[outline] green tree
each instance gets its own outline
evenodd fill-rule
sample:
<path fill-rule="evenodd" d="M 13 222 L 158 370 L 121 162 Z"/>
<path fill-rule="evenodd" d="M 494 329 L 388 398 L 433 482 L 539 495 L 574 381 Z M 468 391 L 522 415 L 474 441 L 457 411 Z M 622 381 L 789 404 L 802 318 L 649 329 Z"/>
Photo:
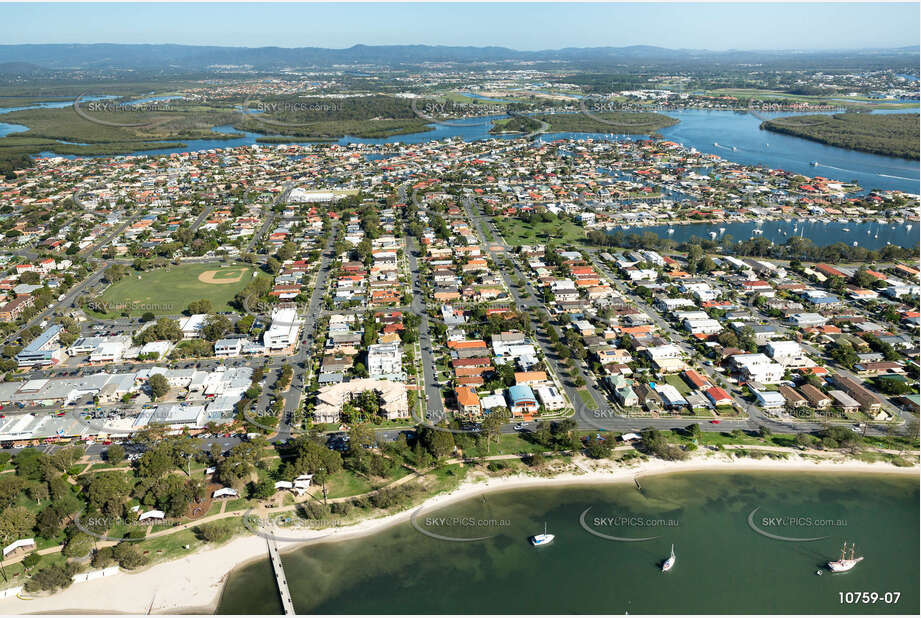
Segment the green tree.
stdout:
<path fill-rule="evenodd" d="M 24 506 L 11 506 L 0 512 L 0 538 L 7 542 L 11 542 L 29 536 L 36 522 L 36 517 L 34 513 Z"/>
<path fill-rule="evenodd" d="M 64 589 L 71 585 L 73 574 L 73 567 L 69 565 L 61 565 L 51 564 L 36 572 L 26 583 L 25 587 L 28 592 L 45 591 L 55 591 L 59 589 Z"/>
<path fill-rule="evenodd" d="M 113 557 L 118 563 L 120 567 L 130 570 L 146 564 L 147 559 L 133 542 L 121 542 L 114 547 L 113 552 Z"/>
<path fill-rule="evenodd" d="M 112 264 L 106 268 L 103 275 L 106 281 L 110 283 L 116 283 L 125 277 L 128 271 L 127 267 L 121 264 Z"/>
<path fill-rule="evenodd" d="M 449 432 L 430 427 L 421 427 L 418 431 L 420 441 L 429 453 L 435 458 L 439 460 L 443 459 L 450 455 L 454 451 L 455 445 L 453 434 Z"/>
<path fill-rule="evenodd" d="M 118 444 L 111 444 L 106 451 L 106 458 L 109 463 L 113 465 L 116 465 L 125 459 L 125 451 L 124 447 Z"/>
<path fill-rule="evenodd" d="M 0 476 L 0 510 L 13 504 L 21 493 L 26 484 L 23 479 L 12 475 L 6 474 Z"/>
<path fill-rule="evenodd" d="M 170 447 L 166 444 L 161 444 L 156 447 L 148 450 L 144 452 L 138 461 L 138 476 L 145 478 L 158 478 L 174 468 L 175 464 Z"/>
<path fill-rule="evenodd" d="M 69 558 L 78 558 L 88 555 L 93 548 L 93 538 L 83 532 L 78 532 L 72 536 L 65 544 L 62 553 Z"/>
<path fill-rule="evenodd" d="M 189 303 L 187 310 L 189 314 L 210 314 L 213 310 L 213 305 L 211 301 L 207 299 L 202 299 Z"/>
<path fill-rule="evenodd" d="M 91 476 L 86 483 L 86 492 L 87 500 L 91 507 L 109 515 L 118 516 L 122 515 L 122 506 L 128 495 L 131 488 L 126 475 L 122 472 L 110 471 L 108 472 L 101 472 Z"/>
<path fill-rule="evenodd" d="M 226 522 L 220 521 L 200 525 L 196 530 L 201 539 L 209 543 L 221 543 L 229 539 L 232 534 L 232 529 Z"/>
<path fill-rule="evenodd" d="M 161 374 L 157 373 L 150 376 L 148 380 L 148 387 L 150 388 L 152 399 L 156 400 L 165 395 L 170 389 L 167 379 Z"/>
<path fill-rule="evenodd" d="M 205 340 L 212 342 L 216 341 L 222 337 L 231 330 L 232 326 L 231 322 L 226 316 L 218 314 L 211 314 L 208 317 L 202 329 L 202 335 Z"/>

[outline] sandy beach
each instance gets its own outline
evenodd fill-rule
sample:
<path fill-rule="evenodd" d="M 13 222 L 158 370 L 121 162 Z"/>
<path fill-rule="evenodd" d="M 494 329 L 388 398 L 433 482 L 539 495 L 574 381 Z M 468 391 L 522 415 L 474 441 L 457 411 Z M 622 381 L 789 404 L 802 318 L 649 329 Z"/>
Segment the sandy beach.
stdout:
<path fill-rule="evenodd" d="M 0 600 L 0 613 L 9 614 L 37 613 L 117 613 L 138 614 L 213 613 L 218 604 L 224 583 L 232 570 L 251 561 L 268 558 L 267 541 L 262 536 L 250 535 L 236 538 L 218 547 L 199 551 L 177 560 L 156 565 L 135 574 L 124 572 L 106 578 L 75 584 L 54 595 L 27 600 L 14 597 Z M 550 477 L 521 475 L 466 481 L 452 492 L 432 497 L 415 508 L 396 514 L 330 530 L 301 530 L 283 534 L 287 537 L 297 536 L 298 541 L 278 542 L 283 552 L 314 543 L 343 540 L 373 534 L 393 525 L 407 521 L 418 509 L 431 510 L 487 492 L 520 488 L 633 482 L 634 478 L 658 474 L 699 471 L 752 471 L 893 474 L 919 476 L 919 466 L 900 468 L 883 462 L 869 463 L 853 461 L 817 461 L 800 457 L 785 459 L 735 459 L 724 454 L 696 453 L 683 463 L 649 459 L 633 466 L 617 465 L 609 461 L 574 458 L 574 471 Z"/>

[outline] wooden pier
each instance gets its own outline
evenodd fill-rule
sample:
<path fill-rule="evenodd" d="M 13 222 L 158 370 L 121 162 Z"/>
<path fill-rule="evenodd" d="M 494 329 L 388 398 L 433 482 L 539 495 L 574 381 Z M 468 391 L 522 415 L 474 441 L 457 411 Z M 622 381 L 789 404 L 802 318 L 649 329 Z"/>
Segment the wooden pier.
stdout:
<path fill-rule="evenodd" d="M 290 593 L 279 550 L 274 538 L 267 537 L 267 543 L 272 566 L 282 603 L 285 615 L 294 615 L 296 614 Z"/>

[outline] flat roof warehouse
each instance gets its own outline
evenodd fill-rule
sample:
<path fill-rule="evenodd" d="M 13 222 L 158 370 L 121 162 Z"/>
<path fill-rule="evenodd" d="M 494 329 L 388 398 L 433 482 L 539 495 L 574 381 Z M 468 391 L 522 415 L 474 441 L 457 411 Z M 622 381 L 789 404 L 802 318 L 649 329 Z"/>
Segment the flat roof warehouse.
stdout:
<path fill-rule="evenodd" d="M 167 402 L 141 410 L 136 402 L 127 417 L 105 421 L 102 428 L 94 428 L 72 417 L 25 414 L 0 419 L 0 441 L 20 440 L 97 435 L 101 432 L 125 435 L 154 424 L 200 428 L 209 422 L 225 423 L 233 421 L 234 407 L 251 383 L 252 369 L 247 367 L 229 369 L 221 367 L 212 372 L 189 370 L 171 370 L 157 367 L 132 373 L 112 374 L 102 373 L 79 378 L 45 379 L 0 383 L 0 404 L 19 403 L 30 405 L 66 405 L 88 396 L 98 396 L 100 400 L 117 401 L 126 393 L 141 393 L 148 378 L 155 373 L 163 374 L 172 387 L 182 389 L 202 400 L 200 404 Z"/>

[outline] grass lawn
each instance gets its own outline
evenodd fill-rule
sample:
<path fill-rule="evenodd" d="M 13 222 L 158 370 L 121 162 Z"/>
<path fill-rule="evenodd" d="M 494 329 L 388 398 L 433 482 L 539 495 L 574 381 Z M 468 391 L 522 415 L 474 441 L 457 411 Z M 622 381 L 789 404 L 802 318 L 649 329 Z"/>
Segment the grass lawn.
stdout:
<path fill-rule="evenodd" d="M 685 382 L 678 375 L 674 374 L 670 374 L 665 377 L 665 382 L 673 386 L 684 396 L 690 394 L 691 390 Z"/>
<path fill-rule="evenodd" d="M 242 510 L 249 506 L 249 500 L 245 498 L 239 498 L 228 501 L 224 512 L 230 512 L 238 510 Z"/>
<path fill-rule="evenodd" d="M 448 491 L 457 487 L 464 479 L 470 467 L 461 466 L 458 464 L 450 464 L 452 465 L 442 466 L 432 471 L 427 477 L 433 479 L 435 491 L 437 493 Z"/>
<path fill-rule="evenodd" d="M 221 503 L 217 501 L 213 501 L 208 511 L 205 515 L 206 516 L 214 515 L 220 513 L 221 507 Z"/>
<path fill-rule="evenodd" d="M 337 498 L 362 494 L 371 491 L 373 488 L 370 482 L 366 479 L 346 470 L 342 470 L 329 477 L 326 484 L 328 494 L 328 498 Z"/>
<path fill-rule="evenodd" d="M 527 223 L 518 219 L 498 217 L 494 218 L 497 227 L 507 243 L 512 246 L 527 244 L 537 244 L 552 240 L 568 243 L 581 242 L 585 237 L 585 232 L 583 228 L 569 221 L 562 221 Z"/>
<path fill-rule="evenodd" d="M 498 445 L 492 444 L 490 448 L 490 455 L 518 454 L 524 452 L 531 453 L 545 450 L 541 445 L 532 443 L 522 438 L 521 435 L 517 434 L 501 434 Z"/>
<path fill-rule="evenodd" d="M 585 390 L 578 390 L 578 394 L 584 405 L 590 409 L 596 409 L 597 405 L 592 398 L 589 393 Z"/>
<path fill-rule="evenodd" d="M 216 264 L 187 264 L 139 273 L 132 270 L 120 281 L 108 287 L 98 300 L 100 312 L 93 312 L 96 317 L 116 317 L 126 310 L 132 316 L 139 316 L 148 311 L 158 315 L 177 315 L 184 311 L 190 302 L 201 299 L 210 300 L 215 311 L 230 311 L 229 301 L 252 279 L 253 267 L 238 263 L 221 268 Z M 212 282 L 201 281 L 199 276 Z"/>

